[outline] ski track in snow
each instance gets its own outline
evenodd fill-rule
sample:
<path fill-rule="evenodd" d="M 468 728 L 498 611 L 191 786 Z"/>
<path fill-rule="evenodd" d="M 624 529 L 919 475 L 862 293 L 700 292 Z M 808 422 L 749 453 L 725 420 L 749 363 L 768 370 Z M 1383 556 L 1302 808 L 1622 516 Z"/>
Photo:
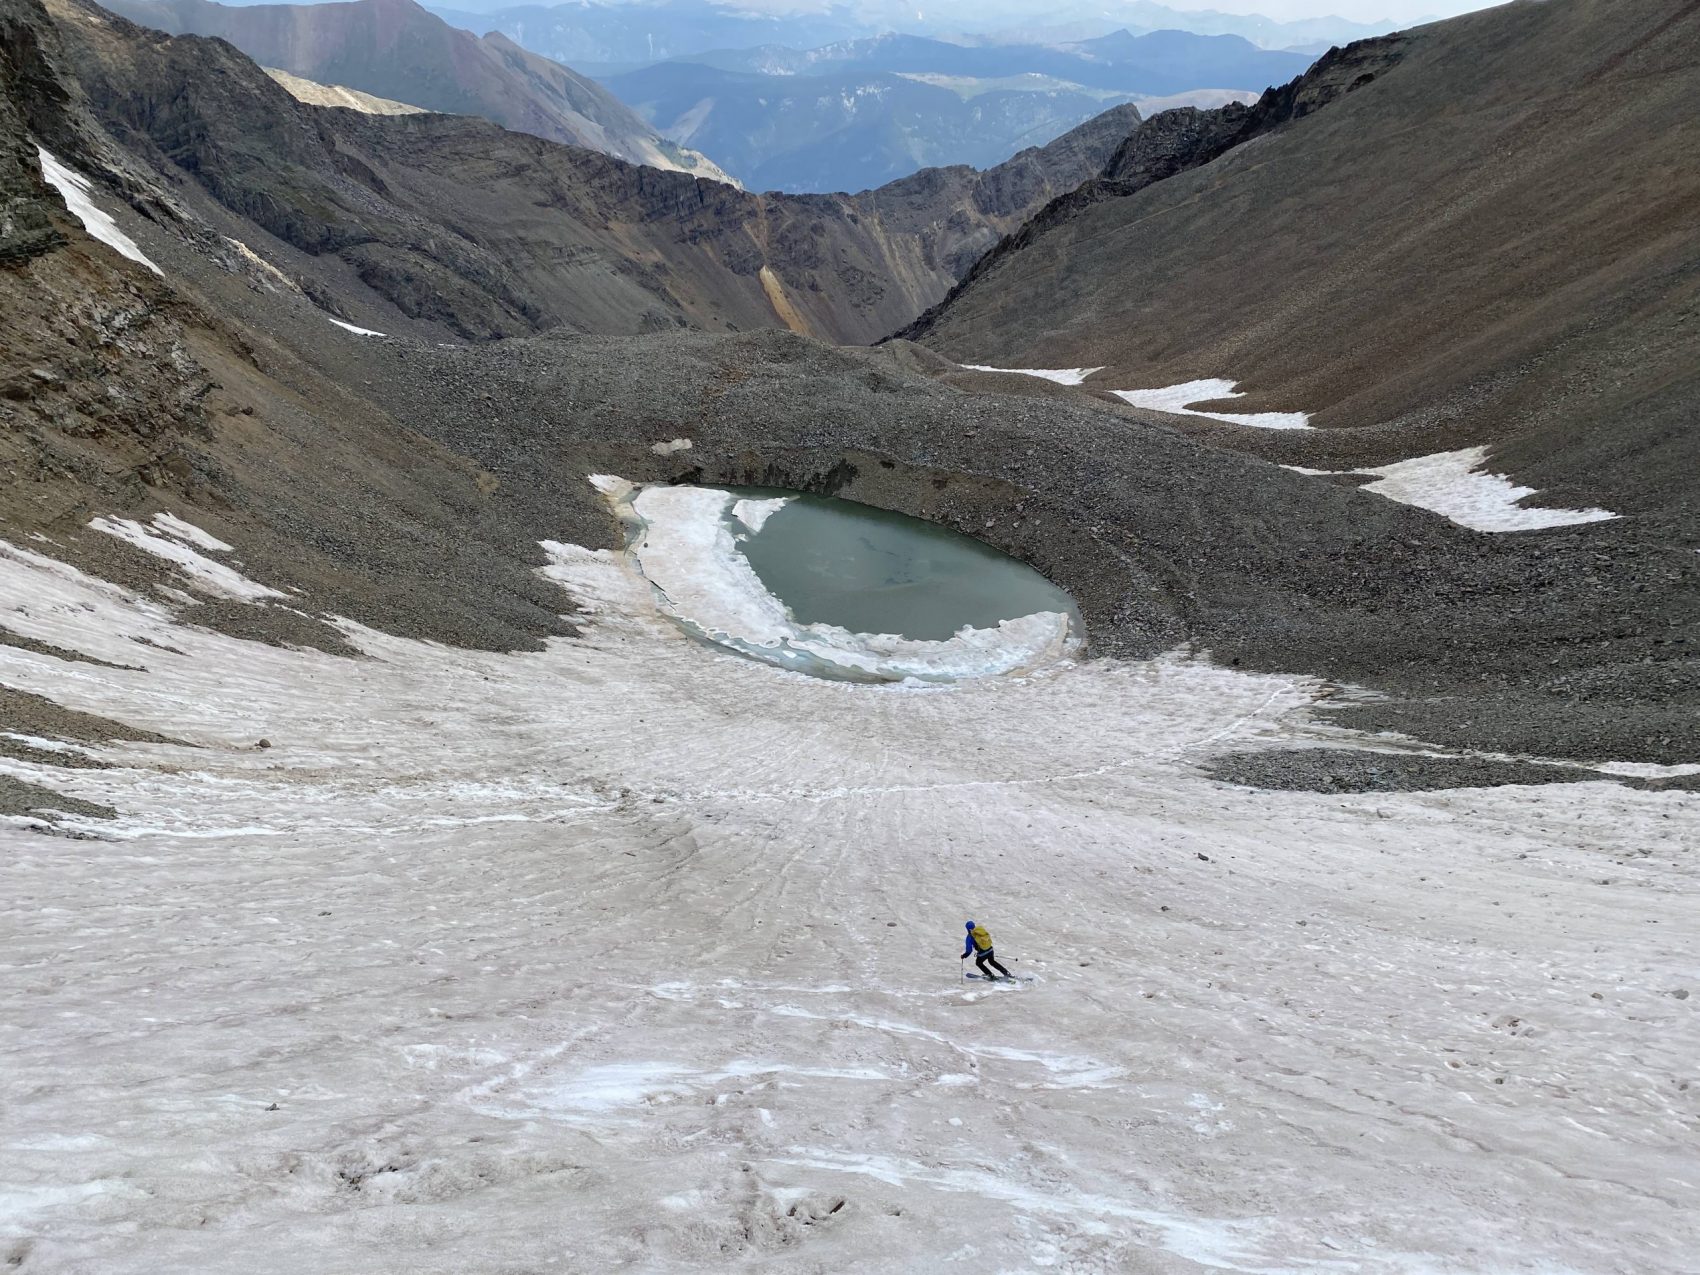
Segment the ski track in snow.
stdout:
<path fill-rule="evenodd" d="M 63 198 L 69 211 L 80 221 L 89 235 L 112 248 L 123 256 L 148 268 L 156 274 L 163 275 L 161 269 L 143 253 L 136 243 L 118 227 L 114 219 L 93 202 L 91 182 L 88 178 L 65 165 L 39 144 L 37 150 L 43 177 Z"/>
<path fill-rule="evenodd" d="M 1216 751 L 1299 746 L 1413 747 L 1318 721 L 1309 680 L 1240 673 L 1180 654 L 1143 662 L 1097 661 L 925 691 L 821 681 L 723 654 L 683 636 L 621 556 L 551 543 L 548 575 L 581 602 L 585 636 L 519 655 L 464 651 L 339 623 L 364 660 L 257 645 L 183 623 L 166 605 L 0 541 L 0 624 L 128 669 L 73 662 L 0 643 L 0 683 L 186 741 L 86 745 L 109 769 L 66 769 L 0 756 L 0 772 L 120 810 L 116 821 L 67 816 L 75 841 L 0 820 L 0 959 L 6 967 L 0 1121 L 0 1255 L 38 1272 L 463 1272 L 491 1270 L 926 1269 L 956 1261 L 984 1270 L 1688 1272 L 1700 1242 L 1694 1163 L 1696 1004 L 1695 865 L 1699 797 L 1598 784 L 1351 796 L 1255 791 L 1207 781 L 1194 764 Z M 995 990 L 963 982 L 957 954 L 966 915 L 982 918 L 1030 984 Z M 183 548 L 225 553 L 198 529 L 155 519 L 144 532 Z"/>

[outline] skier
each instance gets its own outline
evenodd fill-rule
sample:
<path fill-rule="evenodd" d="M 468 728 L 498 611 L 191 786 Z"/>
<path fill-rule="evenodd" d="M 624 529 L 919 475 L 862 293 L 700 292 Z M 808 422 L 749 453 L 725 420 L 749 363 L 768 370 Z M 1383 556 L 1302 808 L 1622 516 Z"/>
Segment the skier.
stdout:
<path fill-rule="evenodd" d="M 1013 977 L 994 957 L 993 942 L 988 930 L 971 919 L 966 921 L 965 947 L 961 959 L 965 960 L 971 954 L 975 955 L 977 966 L 986 980 L 995 982 L 1000 974 L 1004 980 L 1013 981 Z M 988 965 L 997 971 L 996 976 L 988 969 Z"/>

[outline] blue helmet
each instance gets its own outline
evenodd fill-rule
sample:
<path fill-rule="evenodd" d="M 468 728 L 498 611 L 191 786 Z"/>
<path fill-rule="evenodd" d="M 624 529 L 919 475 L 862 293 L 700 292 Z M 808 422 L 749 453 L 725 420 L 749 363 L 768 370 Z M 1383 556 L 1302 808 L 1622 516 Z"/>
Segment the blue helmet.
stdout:
<path fill-rule="evenodd" d="M 965 930 L 971 931 L 975 928 L 976 924 L 972 919 L 965 922 Z"/>

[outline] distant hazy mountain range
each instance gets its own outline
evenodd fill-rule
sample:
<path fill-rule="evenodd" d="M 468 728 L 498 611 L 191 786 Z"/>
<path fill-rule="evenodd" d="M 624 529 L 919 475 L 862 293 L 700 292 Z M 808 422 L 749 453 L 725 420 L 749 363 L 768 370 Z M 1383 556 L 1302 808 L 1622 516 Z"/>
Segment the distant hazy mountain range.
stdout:
<path fill-rule="evenodd" d="M 498 31 L 531 50 L 574 66 L 630 68 L 711 50 L 772 44 L 806 48 L 872 35 L 886 29 L 847 5 L 812 14 L 771 15 L 700 0 L 640 0 L 627 4 L 572 3 L 507 6 L 472 3 L 430 7 L 450 24 L 479 32 Z"/>
<path fill-rule="evenodd" d="M 344 3 L 231 5 L 204 0 L 112 0 L 118 13 L 168 32 L 222 37 L 262 64 L 312 81 L 434 111 L 479 115 L 510 128 L 648 165 L 786 193 L 865 191 L 932 166 L 994 167 L 1027 147 L 1042 146 L 1115 105 L 1135 103 L 1145 109 L 1246 99 L 1303 71 L 1309 55 L 1262 49 L 1237 36 L 1168 31 L 1139 35 L 1127 30 L 1065 43 L 960 43 L 900 33 L 837 39 L 802 50 L 772 39 L 835 33 L 872 20 L 868 14 L 766 15 L 690 0 L 506 10 L 486 16 L 446 10 L 448 21 L 408 0 L 354 0 Z M 573 49 L 604 65 L 609 58 L 684 50 L 716 38 L 739 42 L 607 76 L 603 84 L 555 60 Z"/>
<path fill-rule="evenodd" d="M 993 165 L 1023 147 L 1043 144 L 1113 103 L 1136 102 L 1147 109 L 1179 103 L 1216 106 L 1229 99 L 1245 100 L 1304 71 L 1309 55 L 1261 50 L 1239 37 L 1167 32 L 1141 36 L 1125 32 L 1060 47 L 1033 45 L 964 46 L 916 36 L 888 35 L 800 51 L 774 46 L 712 52 L 609 77 L 605 85 L 671 140 L 702 151 L 753 188 L 796 192 L 867 189 L 929 165 Z"/>
<path fill-rule="evenodd" d="M 1034 91 L 994 91 L 966 98 L 952 89 L 893 75 L 782 78 L 733 72 L 687 63 L 665 63 L 610 80 L 608 86 L 666 134 L 720 154 L 725 168 L 751 189 L 794 193 L 869 189 L 926 167 L 962 164 L 985 168 L 1030 145 L 1041 145 L 1127 96 L 1102 97 L 1069 88 Z"/>
<path fill-rule="evenodd" d="M 511 129 L 599 151 L 636 163 L 725 180 L 726 175 L 702 157 L 667 140 L 593 80 L 524 49 L 498 33 L 481 38 L 456 29 L 409 0 L 356 0 L 352 3 L 230 6 L 203 0 L 113 0 L 110 8 L 133 21 L 171 33 L 222 37 L 257 62 L 324 85 L 340 86 L 428 110 L 481 116 Z"/>
<path fill-rule="evenodd" d="M 1264 50 L 1235 35 L 1205 36 L 1175 29 L 1138 35 L 1124 28 L 1097 38 L 1058 44 L 1035 43 L 966 45 L 906 34 L 888 34 L 802 51 L 771 46 L 697 54 L 688 61 L 729 70 L 782 76 L 881 72 L 992 80 L 1021 76 L 1043 77 L 1088 88 L 1153 96 L 1173 94 L 1206 87 L 1248 88 L 1256 92 L 1302 73 L 1312 60 L 1308 55 Z"/>
<path fill-rule="evenodd" d="M 433 9 L 453 24 L 477 31 L 499 30 L 526 47 L 580 68 L 622 63 L 627 68 L 663 60 L 689 58 L 704 51 L 771 44 L 803 49 L 891 32 L 944 37 L 960 42 L 1026 43 L 1086 39 L 1124 28 L 1136 34 L 1162 30 L 1239 35 L 1264 48 L 1296 48 L 1310 52 L 1390 30 L 1392 23 L 1361 23 L 1330 17 L 1281 22 L 1260 16 L 1173 9 L 1152 0 L 1065 0 L 1036 21 L 1031 0 L 999 0 L 971 4 L 964 0 L 925 6 L 889 0 L 812 7 L 719 3 L 709 0 L 632 0 L 620 3 L 571 2 L 558 4 L 505 5 L 496 0 L 464 0 Z"/>

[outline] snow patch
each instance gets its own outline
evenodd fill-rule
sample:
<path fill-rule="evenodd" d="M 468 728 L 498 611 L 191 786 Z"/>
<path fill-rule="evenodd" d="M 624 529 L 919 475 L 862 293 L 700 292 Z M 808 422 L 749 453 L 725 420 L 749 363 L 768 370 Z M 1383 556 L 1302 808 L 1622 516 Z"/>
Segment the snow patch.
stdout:
<path fill-rule="evenodd" d="M 1028 369 L 1002 368 L 985 365 L 962 365 L 966 370 L 971 370 L 1030 376 L 1069 386 L 1079 386 L 1091 375 L 1102 370 L 1102 366 L 1064 369 Z"/>
<path fill-rule="evenodd" d="M 692 448 L 693 444 L 692 440 L 687 438 L 676 438 L 670 441 L 659 441 L 653 444 L 650 449 L 655 455 L 664 456 Z"/>
<path fill-rule="evenodd" d="M 893 1079 L 887 1072 L 873 1068 L 800 1067 L 778 1062 L 735 1058 L 722 1068 L 708 1069 L 657 1061 L 637 1061 L 599 1064 L 583 1068 L 566 1077 L 529 1084 L 487 1109 L 504 1114 L 543 1114 L 557 1119 L 598 1121 L 621 1113 L 669 1103 L 737 1081 L 764 1081 L 787 1076 L 815 1080 L 821 1079 L 884 1082 Z"/>
<path fill-rule="evenodd" d="M 227 551 L 230 547 L 170 515 L 158 515 L 154 521 L 155 527 L 169 534 L 157 534 L 135 520 L 98 516 L 88 523 L 91 528 L 125 541 L 152 555 L 173 563 L 188 577 L 191 585 L 207 592 L 245 602 L 256 603 L 269 598 L 286 598 L 287 594 L 251 580 L 229 566 L 204 557 L 194 545 Z M 172 523 L 188 529 L 186 534 L 174 531 Z"/>
<path fill-rule="evenodd" d="M 657 1101 L 668 1101 L 686 1096 L 691 1092 L 691 1085 L 685 1082 L 702 1074 L 692 1069 L 656 1061 L 608 1064 L 586 1068 L 546 1094 L 540 1095 L 542 1107 L 568 1113 L 604 1114 Z"/>
<path fill-rule="evenodd" d="M 1591 763 L 1589 768 L 1605 774 L 1631 778 L 1654 779 L 1677 778 L 1700 774 L 1700 763 L 1687 763 L 1667 764 L 1632 762 Z"/>
<path fill-rule="evenodd" d="M 333 317 L 327 316 L 333 324 L 351 333 L 362 336 L 377 337 L 383 337 L 387 334 L 378 331 L 358 326 Z"/>
<path fill-rule="evenodd" d="M 154 514 L 152 521 L 155 528 L 166 535 L 188 544 L 214 552 L 232 552 L 233 546 L 211 535 L 200 528 L 168 512 Z"/>
<path fill-rule="evenodd" d="M 1176 414 L 1194 416 L 1248 427 L 1270 429 L 1309 429 L 1309 414 L 1304 412 L 1229 413 L 1195 410 L 1191 404 L 1244 397 L 1244 393 L 1236 390 L 1236 381 L 1217 378 L 1192 381 L 1155 389 L 1111 391 L 1131 405 Z"/>
<path fill-rule="evenodd" d="M 593 488 L 605 495 L 617 499 L 627 499 L 635 489 L 635 486 L 627 480 L 618 476 L 601 474 L 588 475 L 587 480 Z"/>
<path fill-rule="evenodd" d="M 112 217 L 94 204 L 90 180 L 64 165 L 46 149 L 37 145 L 37 152 L 44 180 L 60 194 L 70 212 L 80 220 L 88 234 L 106 244 L 125 257 L 146 267 L 157 274 L 164 274 L 117 225 Z"/>
<path fill-rule="evenodd" d="M 1537 489 L 1518 486 L 1502 475 L 1480 471 L 1487 462 L 1487 447 L 1479 446 L 1418 457 L 1362 471 L 1380 478 L 1360 488 L 1395 501 L 1434 511 L 1464 526 L 1483 532 L 1521 531 L 1615 519 L 1621 515 L 1598 508 L 1582 510 L 1527 508 L 1516 503 L 1537 493 Z"/>

